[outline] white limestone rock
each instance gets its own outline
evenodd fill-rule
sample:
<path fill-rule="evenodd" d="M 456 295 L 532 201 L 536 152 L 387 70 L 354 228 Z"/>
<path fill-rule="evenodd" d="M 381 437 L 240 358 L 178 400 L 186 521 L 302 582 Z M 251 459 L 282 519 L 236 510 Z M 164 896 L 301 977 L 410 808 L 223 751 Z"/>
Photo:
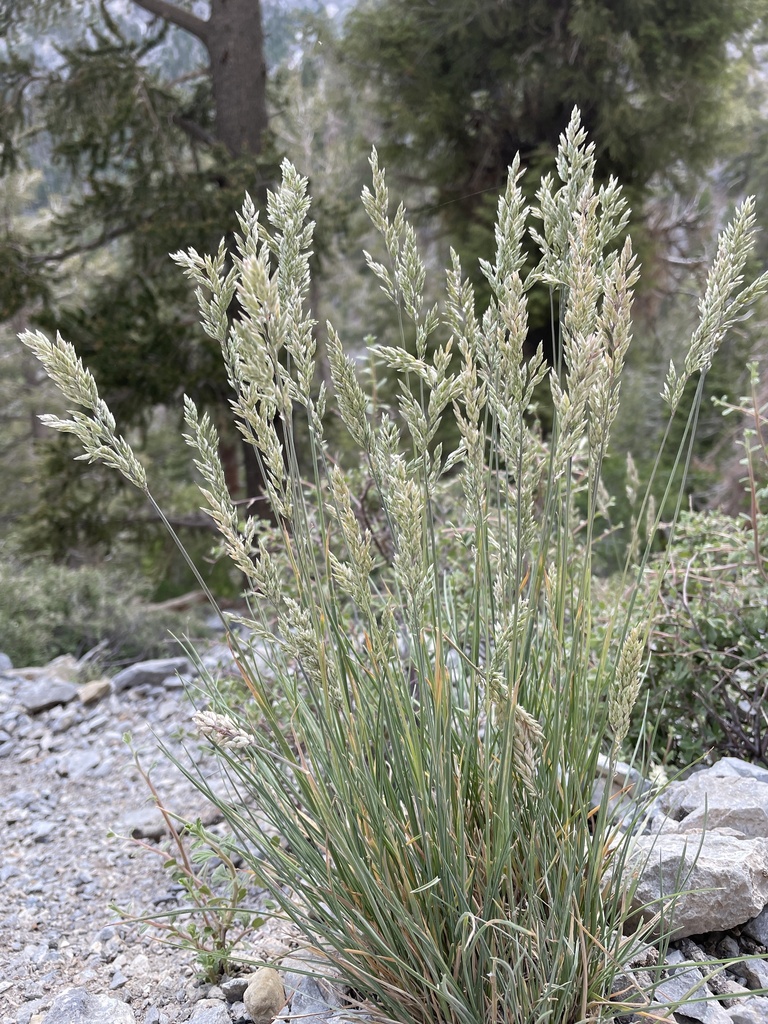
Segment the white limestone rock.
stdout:
<path fill-rule="evenodd" d="M 708 771 L 696 774 L 685 782 L 677 784 L 664 797 L 670 818 L 678 822 L 678 831 L 690 832 L 705 829 L 732 829 L 750 837 L 768 838 L 768 785 L 750 777 L 735 775 L 711 775 Z"/>
<path fill-rule="evenodd" d="M 727 1012 L 732 1024 L 765 1024 L 768 1020 L 768 998 L 762 997 L 753 997 L 740 1000 L 731 1008 Z"/>
<path fill-rule="evenodd" d="M 231 1024 L 232 1020 L 226 1003 L 217 999 L 205 998 L 196 1003 L 190 1020 L 190 1024 Z"/>
<path fill-rule="evenodd" d="M 735 757 L 723 757 L 710 768 L 706 770 L 710 775 L 748 777 L 768 784 L 768 770 Z"/>
<path fill-rule="evenodd" d="M 74 988 L 64 992 L 57 996 L 41 1024 L 136 1024 L 135 1015 L 129 1006 L 123 1001 L 105 996 L 92 995 L 85 988 Z"/>

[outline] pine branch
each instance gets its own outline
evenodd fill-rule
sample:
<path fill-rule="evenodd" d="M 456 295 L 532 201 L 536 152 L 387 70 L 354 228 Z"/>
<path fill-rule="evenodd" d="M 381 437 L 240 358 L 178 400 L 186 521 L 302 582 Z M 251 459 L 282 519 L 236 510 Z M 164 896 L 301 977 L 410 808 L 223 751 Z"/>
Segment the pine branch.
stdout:
<path fill-rule="evenodd" d="M 166 0 L 133 0 L 133 3 L 149 13 L 153 14 L 199 38 L 206 46 L 209 33 L 209 23 L 202 19 Z"/>
<path fill-rule="evenodd" d="M 203 144 L 212 148 L 216 146 L 219 142 L 213 133 L 207 131 L 195 122 L 180 115 L 173 116 L 173 123 L 178 127 L 192 140 Z"/>
<path fill-rule="evenodd" d="M 115 228 L 104 232 L 97 238 L 90 242 L 84 243 L 78 243 L 57 252 L 32 254 L 28 258 L 29 264 L 51 263 L 62 262 L 74 256 L 81 255 L 92 252 L 113 241 L 135 230 L 136 224 L 122 224 Z"/>

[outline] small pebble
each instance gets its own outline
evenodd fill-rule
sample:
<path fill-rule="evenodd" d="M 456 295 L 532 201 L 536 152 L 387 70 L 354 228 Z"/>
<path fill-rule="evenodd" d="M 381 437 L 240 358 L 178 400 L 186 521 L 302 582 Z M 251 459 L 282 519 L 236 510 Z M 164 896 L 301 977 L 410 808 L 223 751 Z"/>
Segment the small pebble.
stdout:
<path fill-rule="evenodd" d="M 248 985 L 249 981 L 247 977 L 238 977 L 224 980 L 220 986 L 225 998 L 231 1003 L 236 1003 L 242 1000 L 243 995 Z"/>
<path fill-rule="evenodd" d="M 285 1005 L 286 999 L 285 992 L 279 973 L 271 968 L 261 968 L 250 976 L 248 986 L 244 994 L 243 1001 L 247 1010 L 255 1024 L 269 1024 Z"/>
<path fill-rule="evenodd" d="M 118 968 L 113 974 L 110 984 L 110 989 L 114 991 L 121 988 L 128 983 L 128 979 L 124 973 Z"/>

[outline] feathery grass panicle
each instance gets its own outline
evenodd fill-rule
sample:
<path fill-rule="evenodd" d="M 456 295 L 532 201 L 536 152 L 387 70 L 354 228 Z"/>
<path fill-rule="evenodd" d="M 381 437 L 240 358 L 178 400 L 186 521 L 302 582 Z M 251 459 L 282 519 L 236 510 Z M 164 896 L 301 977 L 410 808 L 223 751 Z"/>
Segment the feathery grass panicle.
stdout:
<path fill-rule="evenodd" d="M 128 442 L 116 433 L 116 423 L 110 411 L 99 395 L 95 380 L 77 356 L 73 346 L 57 334 L 55 342 L 51 342 L 42 332 L 25 331 L 19 339 L 33 352 L 67 400 L 87 409 L 92 415 L 88 416 L 76 410 L 70 410 L 70 419 L 62 419 L 53 415 L 45 415 L 40 418 L 45 425 L 76 436 L 84 448 L 84 454 L 76 458 L 91 462 L 98 461 L 120 472 L 139 489 L 147 493 L 147 483 L 145 471 Z"/>
<path fill-rule="evenodd" d="M 536 776 L 538 760 L 538 749 L 542 741 L 544 732 L 539 722 L 519 704 L 514 707 L 513 717 L 514 739 L 514 762 L 516 772 L 526 792 L 533 798 L 537 796 Z"/>
<path fill-rule="evenodd" d="M 372 535 L 367 528 L 363 534 L 352 507 L 350 490 L 343 473 L 338 467 L 332 467 L 329 483 L 332 500 L 328 505 L 328 510 L 338 523 L 349 561 L 343 562 L 331 551 L 329 555 L 333 574 L 338 585 L 355 603 L 370 623 L 374 616 L 370 583 L 374 567 L 372 548 Z"/>
<path fill-rule="evenodd" d="M 631 238 L 627 237 L 605 280 L 603 298 L 597 325 L 599 358 L 601 369 L 588 399 L 591 465 L 594 472 L 596 458 L 602 458 L 609 446 L 610 432 L 619 410 L 622 373 L 631 338 L 631 315 L 634 287 L 640 277 L 632 249 Z"/>
<path fill-rule="evenodd" d="M 372 434 L 367 415 L 368 399 L 358 381 L 353 362 L 350 357 L 345 354 L 339 337 L 332 325 L 328 322 L 326 345 L 331 376 L 335 391 L 338 411 L 353 441 L 361 451 L 369 453 L 372 445 Z"/>
<path fill-rule="evenodd" d="M 313 333 L 315 322 L 305 311 L 305 301 L 309 290 L 310 278 L 309 264 L 314 225 L 307 217 L 311 202 L 307 192 L 307 179 L 299 175 L 291 163 L 285 159 L 282 164 L 282 185 L 277 191 L 268 193 L 268 219 L 275 229 L 274 234 L 263 233 L 264 239 L 276 261 L 277 308 L 270 310 L 277 336 L 275 346 L 284 345 L 294 365 L 295 373 L 291 387 L 291 397 L 306 407 L 310 401 L 311 386 L 314 375 L 314 363 L 316 344 Z"/>
<path fill-rule="evenodd" d="M 362 204 L 383 242 L 384 260 L 364 259 L 397 311 L 398 333 L 377 354 L 400 385 L 397 416 L 379 412 L 330 323 L 326 342 L 337 413 L 360 457 L 365 495 L 330 452 L 323 434 L 324 393 L 315 381 L 315 326 L 307 305 L 312 227 L 306 182 L 287 161 L 263 219 L 246 196 L 235 251 L 205 258 L 192 251 L 175 257 L 196 286 L 203 326 L 222 345 L 238 427 L 257 453 L 280 530 L 261 536 L 255 519 L 241 523 L 226 488 L 211 419 L 185 400 L 185 417 L 206 504 L 233 562 L 245 574 L 256 633 L 269 641 L 269 670 L 260 671 L 237 649 L 251 700 L 230 706 L 220 692 L 196 723 L 217 754 L 231 797 L 188 768 L 198 788 L 219 807 L 232 832 L 231 844 L 268 889 L 271 900 L 360 996 L 371 1019 L 402 1024 L 571 1023 L 597 1019 L 608 1004 L 613 980 L 648 932 L 641 927 L 623 942 L 630 896 L 618 870 L 631 839 L 616 832 L 606 797 L 593 814 L 590 787 L 603 754 L 618 755 L 639 693 L 647 629 L 633 624 L 644 559 L 605 628 L 596 628 L 592 545 L 596 517 L 611 504 L 602 479 L 631 333 L 631 303 L 638 272 L 629 240 L 621 240 L 629 212 L 615 180 L 596 189 L 594 150 L 575 110 L 558 149 L 557 178 L 542 181 L 533 211 L 524 202 L 517 158 L 498 206 L 495 259 L 480 264 L 492 296 L 482 317 L 457 255 L 452 251 L 442 310 L 426 302 L 426 267 L 402 204 L 390 218 L 388 186 L 374 149 Z M 682 378 L 671 375 L 667 392 L 674 409 L 687 374 L 706 371 L 721 340 L 766 285 L 765 277 L 745 287 L 742 280 L 753 231 L 753 207 L 747 203 L 722 239 Z M 71 346 L 30 334 L 24 337 L 68 398 L 92 412 L 52 423 L 81 437 L 87 457 L 108 460 L 145 489 L 146 480 Z M 541 350 L 526 360 L 527 292 L 539 281 L 551 288 L 564 360 L 550 371 Z M 535 419 L 536 390 L 548 376 L 555 409 L 551 433 L 543 438 Z M 628 480 L 652 536 L 657 516 L 630 469 Z M 443 452 L 438 431 L 452 414 L 460 437 L 454 450 Z M 523 241 L 529 230 L 542 255 L 527 275 Z M 294 428 L 302 415 L 304 443 Z"/>
<path fill-rule="evenodd" d="M 447 296 L 445 316 L 446 324 L 458 340 L 458 347 L 462 357 L 462 369 L 458 378 L 459 394 L 454 401 L 454 413 L 461 440 L 446 462 L 446 469 L 462 463 L 461 481 L 467 508 L 473 526 L 476 531 L 481 525 L 484 517 L 485 433 L 481 418 L 487 399 L 486 387 L 479 380 L 477 363 L 480 341 L 480 328 L 474 309 L 474 294 L 470 283 L 463 279 L 459 255 L 451 250 L 452 268 L 447 273 Z"/>
<path fill-rule="evenodd" d="M 617 666 L 609 694 L 609 724 L 613 732 L 614 749 L 619 749 L 629 730 L 630 716 L 637 700 L 642 680 L 641 668 L 643 653 L 645 646 L 645 632 L 636 624 L 630 630 L 621 648 Z"/>
<path fill-rule="evenodd" d="M 539 205 L 532 212 L 542 220 L 543 234 L 535 229 L 529 229 L 542 254 L 542 259 L 529 278 L 529 282 L 540 281 L 559 287 L 567 285 L 569 258 L 574 219 L 579 216 L 584 204 L 595 196 L 594 177 L 595 166 L 594 143 L 586 144 L 587 134 L 581 123 L 579 109 L 574 108 L 569 124 L 560 139 L 556 167 L 562 186 L 556 192 L 551 175 L 544 176 L 536 197 Z M 596 226 L 598 243 L 592 250 L 599 272 L 610 266 L 613 258 L 608 247 L 625 231 L 629 218 L 629 209 L 616 179 L 612 179 L 598 190 L 596 196 L 600 213 Z"/>
<path fill-rule="evenodd" d="M 715 259 L 709 272 L 705 294 L 699 303 L 699 323 L 692 336 L 686 356 L 683 372 L 679 375 L 671 361 L 662 395 L 672 410 L 676 409 L 682 398 L 687 381 L 696 373 L 705 374 L 711 366 L 714 357 L 728 331 L 749 314 L 754 301 L 768 290 L 768 273 L 763 274 L 744 288 L 744 270 L 750 253 L 753 249 L 756 235 L 754 197 L 748 197 L 736 211 L 734 218 L 720 235 Z"/>
<path fill-rule="evenodd" d="M 223 345 L 229 328 L 228 310 L 235 292 L 237 273 L 235 267 L 226 273 L 227 249 L 224 239 L 222 239 L 215 257 L 207 255 L 201 256 L 192 247 L 186 252 L 180 251 L 170 256 L 182 269 L 186 276 L 196 284 L 195 292 L 203 328 L 208 335 Z"/>
<path fill-rule="evenodd" d="M 263 581 L 252 555 L 253 541 L 257 526 L 255 520 L 251 520 L 241 531 L 239 518 L 227 487 L 219 455 L 219 437 L 207 412 L 200 417 L 194 402 L 186 395 L 184 401 L 184 416 L 189 431 L 183 435 L 186 443 L 198 453 L 194 463 L 206 486 L 201 485 L 200 490 L 206 501 L 203 511 L 212 518 L 224 540 L 227 553 L 233 563 L 244 575 L 251 587 L 261 589 Z"/>
<path fill-rule="evenodd" d="M 237 750 L 242 750 L 253 744 L 254 737 L 244 732 L 241 725 L 228 716 L 209 710 L 197 712 L 192 716 L 195 724 L 202 735 L 207 739 L 212 740 L 224 749 Z"/>

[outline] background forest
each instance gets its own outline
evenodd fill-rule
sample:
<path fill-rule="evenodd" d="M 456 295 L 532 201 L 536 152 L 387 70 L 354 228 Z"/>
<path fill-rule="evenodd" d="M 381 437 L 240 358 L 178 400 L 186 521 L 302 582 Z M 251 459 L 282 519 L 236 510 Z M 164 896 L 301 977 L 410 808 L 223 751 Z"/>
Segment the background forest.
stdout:
<path fill-rule="evenodd" d="M 633 536 L 634 497 L 643 491 L 664 424 L 660 394 L 669 362 L 683 353 L 719 231 L 740 199 L 756 193 L 758 222 L 768 227 L 768 75 L 765 0 L 439 0 L 364 0 L 327 4 L 282 0 L 30 0 L 0 1 L 0 645 L 18 664 L 103 646 L 111 665 L 160 649 L 168 620 L 156 606 L 193 589 L 195 581 L 140 494 L 104 467 L 73 460 L 79 446 L 44 427 L 36 416 L 65 406 L 17 335 L 28 328 L 62 332 L 97 378 L 101 392 L 153 475 L 154 492 L 219 597 L 237 602 L 242 580 L 220 559 L 210 521 L 203 514 L 181 431 L 183 394 L 190 396 L 216 423 L 228 486 L 244 516 L 267 516 L 258 466 L 232 426 L 229 388 L 218 348 L 197 323 L 193 288 L 168 256 L 185 247 L 214 253 L 222 236 L 230 243 L 245 191 L 262 206 L 286 156 L 309 178 L 315 229 L 311 307 L 318 325 L 331 317 L 360 365 L 369 365 L 381 404 L 393 402 L 385 371 L 372 357 L 372 344 L 400 334 L 395 314 L 361 256 L 377 244 L 359 203 L 375 144 L 394 193 L 405 200 L 434 282 L 456 248 L 483 304 L 489 299 L 477 260 L 491 257 L 495 212 L 511 162 L 519 152 L 531 201 L 541 175 L 553 170 L 558 139 L 575 104 L 594 144 L 600 182 L 617 176 L 633 209 L 631 232 L 643 265 L 621 411 L 603 480 L 614 501 L 595 551 L 610 602 L 610 579 Z M 759 433 L 768 397 L 758 375 L 767 353 L 764 312 L 731 329 L 709 376 L 687 488 L 691 514 L 678 533 L 664 603 L 666 622 L 657 635 L 649 700 L 673 687 L 674 697 L 656 708 L 659 752 L 681 763 L 712 745 L 761 761 L 768 757 L 760 699 L 768 678 L 763 656 L 767 614 L 760 450 L 748 466 L 738 441 L 746 425 Z M 540 341 L 550 363 L 560 358 L 548 292 L 529 295 L 531 354 Z M 695 605 L 684 568 L 703 551 Z M 768 245 L 764 231 L 751 275 L 762 270 Z M 545 434 L 551 416 L 543 393 L 537 413 Z M 680 715 L 693 724 L 679 736 Z M 316 330 L 322 360 L 325 332 Z"/>

